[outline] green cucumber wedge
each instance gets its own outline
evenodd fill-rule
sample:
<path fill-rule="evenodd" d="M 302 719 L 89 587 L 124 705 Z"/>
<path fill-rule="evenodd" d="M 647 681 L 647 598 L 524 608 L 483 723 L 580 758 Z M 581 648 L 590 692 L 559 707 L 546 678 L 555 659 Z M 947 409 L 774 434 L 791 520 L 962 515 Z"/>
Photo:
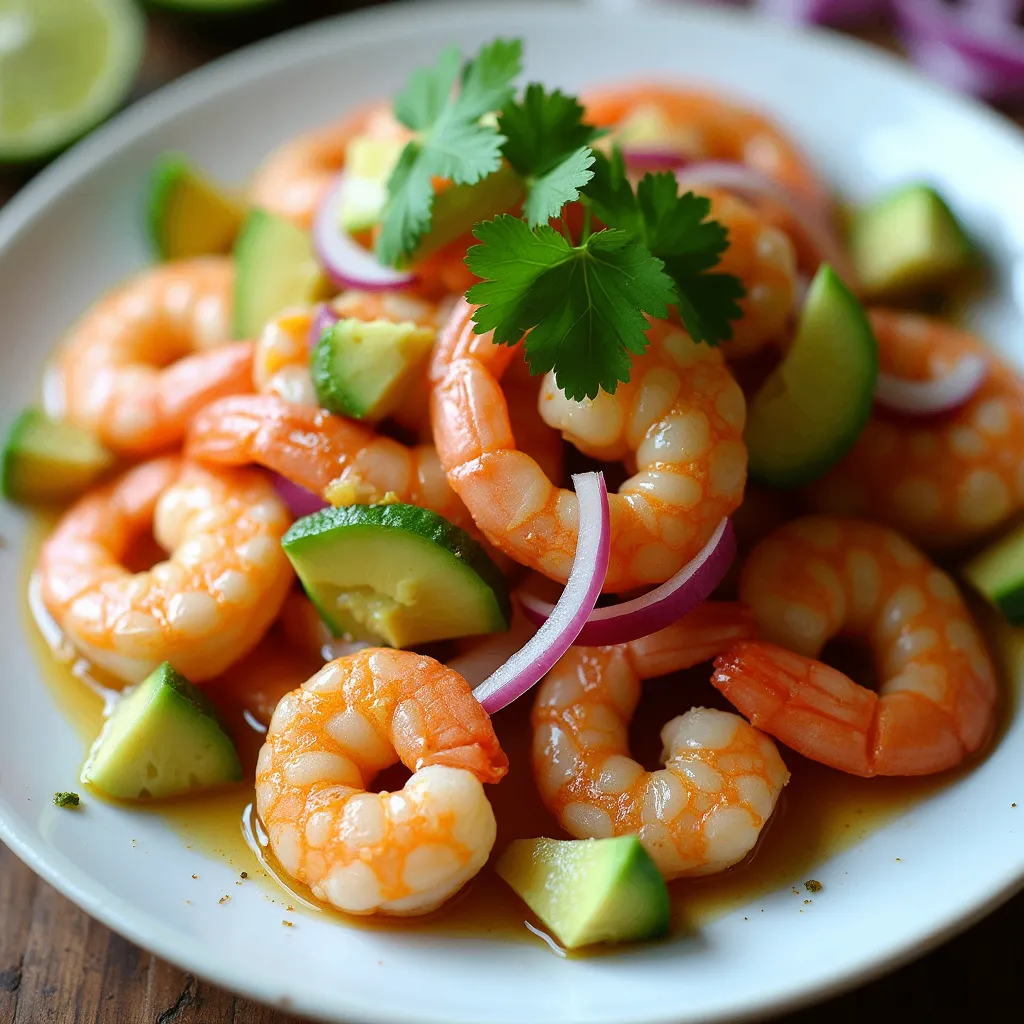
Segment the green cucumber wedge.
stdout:
<path fill-rule="evenodd" d="M 505 631 L 510 624 L 511 608 L 505 578 L 480 545 L 462 530 L 432 511 L 406 504 L 356 505 L 325 509 L 296 521 L 281 542 L 310 599 L 335 634 L 401 648 L 437 640 Z"/>
<path fill-rule="evenodd" d="M 523 839 L 513 842 L 498 861 L 497 873 L 511 886 L 567 950 L 600 943 L 617 943 L 648 940 L 665 936 L 670 929 L 671 909 L 667 886 L 660 872 L 635 834 L 615 838 L 580 840 Z"/>
<path fill-rule="evenodd" d="M 88 433 L 68 423 L 49 419 L 41 410 L 30 408 L 19 415 L 9 428 L 0 457 L 0 488 L 5 499 L 25 504 L 61 503 L 73 499 L 86 490 L 114 464 L 115 457 Z"/>
<path fill-rule="evenodd" d="M 1018 528 L 973 558 L 963 569 L 963 577 L 1001 613 L 1008 622 L 1015 624 L 1024 624 L 1024 526 Z"/>
<path fill-rule="evenodd" d="M 214 709 L 204 694 L 165 662 L 135 688 L 125 693 L 106 722 L 82 770 L 81 781 L 114 798 L 128 800 L 165 799 L 241 781 L 242 769 L 234 744 L 220 724 Z"/>
<path fill-rule="evenodd" d="M 745 435 L 748 448 L 751 479 L 776 488 L 796 487 L 817 478 L 842 458 L 858 438 L 871 413 L 878 370 L 878 346 L 862 306 L 830 267 L 823 263 L 809 287 L 794 339 L 788 353 L 754 396 L 749 411 Z"/>

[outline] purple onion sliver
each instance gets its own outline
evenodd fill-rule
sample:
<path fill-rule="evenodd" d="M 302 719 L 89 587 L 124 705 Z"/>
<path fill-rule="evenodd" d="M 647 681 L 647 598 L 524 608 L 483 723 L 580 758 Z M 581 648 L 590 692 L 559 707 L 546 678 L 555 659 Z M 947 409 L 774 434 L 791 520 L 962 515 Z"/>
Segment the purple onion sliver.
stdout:
<path fill-rule="evenodd" d="M 314 348 L 320 340 L 324 332 L 338 322 L 339 318 L 328 303 L 322 303 L 318 307 L 310 327 L 309 344 L 310 349 Z"/>
<path fill-rule="evenodd" d="M 610 514 L 607 491 L 603 473 L 585 473 L 572 476 L 579 503 L 577 550 L 565 588 L 550 617 L 524 646 L 472 692 L 490 715 L 502 709 L 532 688 L 570 648 L 597 603 L 607 573 L 610 555 Z"/>
<path fill-rule="evenodd" d="M 737 546 L 731 520 L 725 518 L 720 523 L 702 550 L 670 579 L 641 597 L 616 605 L 594 609 L 575 641 L 575 645 L 592 646 L 626 643 L 654 633 L 675 623 L 710 597 L 725 575 L 736 556 Z M 516 595 L 526 616 L 535 623 L 542 624 L 552 613 L 554 605 L 527 593 L 520 593 Z"/>
<path fill-rule="evenodd" d="M 272 480 L 274 488 L 279 496 L 298 519 L 314 513 L 326 507 L 327 503 L 319 496 L 275 473 Z"/>

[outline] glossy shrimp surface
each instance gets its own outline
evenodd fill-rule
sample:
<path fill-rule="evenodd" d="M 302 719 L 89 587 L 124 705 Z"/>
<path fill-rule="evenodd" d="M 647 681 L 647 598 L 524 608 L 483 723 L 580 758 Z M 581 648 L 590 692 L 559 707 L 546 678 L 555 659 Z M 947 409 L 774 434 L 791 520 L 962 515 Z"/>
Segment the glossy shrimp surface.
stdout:
<path fill-rule="evenodd" d="M 313 408 L 292 404 L 272 394 L 237 396 L 211 404 L 193 419 L 186 442 L 186 455 L 203 462 L 235 466 L 254 463 L 272 470 L 335 505 L 362 504 L 399 501 L 426 507 L 461 525 L 470 521 L 464 506 L 449 485 L 432 445 L 407 446 L 356 422 Z"/>
<path fill-rule="evenodd" d="M 490 722 L 461 676 L 433 660 L 410 652 L 372 648 L 331 662 L 277 705 L 256 768 L 256 804 L 275 855 L 287 874 L 309 886 L 317 897 L 350 914 L 417 915 L 435 909 L 477 873 L 487 860 L 497 834 L 494 815 L 481 784 L 499 782 L 508 766 Z M 400 792 L 369 793 L 365 789 L 375 775 L 400 759 L 413 774 Z"/>
<path fill-rule="evenodd" d="M 279 543 L 292 518 L 263 475 L 252 471 L 210 469 L 168 457 L 140 464 L 107 486 L 85 495 L 65 514 L 42 548 L 39 565 L 42 597 L 47 610 L 81 653 L 126 684 L 138 682 L 165 660 L 193 681 L 210 680 L 248 652 L 258 641 L 276 617 L 292 581 L 292 571 Z M 149 528 L 169 557 L 143 572 L 130 572 L 122 561 Z"/>
<path fill-rule="evenodd" d="M 850 773 L 864 776 L 926 774 L 950 768 L 981 747 L 992 731 L 997 692 L 994 669 L 982 639 L 953 581 L 900 535 L 878 524 L 814 515 L 786 524 L 756 547 L 743 566 L 739 594 L 757 618 L 764 643 L 742 643 L 718 659 L 713 682 L 734 705 L 757 726 L 804 755 Z M 879 682 L 877 694 L 817 659 L 829 638 L 846 635 L 864 638 L 871 649 Z"/>
<path fill-rule="evenodd" d="M 995 529 L 1024 507 L 1024 378 L 973 336 L 948 324 L 918 314 L 876 309 L 870 314 L 883 370 L 910 380 L 927 380 L 945 375 L 965 357 L 981 357 L 988 366 L 986 379 L 968 402 L 945 416 L 926 418 L 900 417 L 876 410 L 851 452 L 830 472 L 810 486 L 807 493 L 815 510 L 877 519 L 896 528 L 924 547 L 937 550 L 965 544 Z"/>
<path fill-rule="evenodd" d="M 723 517 L 740 505 L 746 476 L 746 449 L 741 436 L 746 415 L 743 395 L 716 349 L 694 344 L 683 331 L 661 322 L 652 325 L 648 353 L 635 359 L 631 383 L 567 411 L 562 392 L 542 396 L 542 414 L 549 425 L 573 420 L 562 433 L 583 452 L 607 459 L 624 458 L 638 470 L 611 496 L 612 556 L 604 590 L 614 592 L 668 579 L 697 553 Z M 490 337 L 472 334 L 471 305 L 458 305 L 439 339 L 433 367 L 432 423 L 439 456 L 450 482 L 489 541 L 517 561 L 564 583 L 577 545 L 578 506 L 575 494 L 552 483 L 533 458 L 519 448 L 508 418 L 508 403 L 498 380 L 518 350 L 492 344 Z"/>
<path fill-rule="evenodd" d="M 636 833 L 667 879 L 718 872 L 742 860 L 753 847 L 789 776 L 773 742 L 737 715 L 707 708 L 695 708 L 668 721 L 662 730 L 664 768 L 649 772 L 629 756 L 628 727 L 641 697 L 642 680 L 695 665 L 714 656 L 742 639 L 756 636 L 756 625 L 742 606 L 708 602 L 673 626 L 629 644 L 602 648 L 572 647 L 541 684 L 533 710 L 533 766 L 541 798 L 568 832 L 579 839 Z"/>
<path fill-rule="evenodd" d="M 98 302 L 71 331 L 57 363 L 63 413 L 70 422 L 87 430 L 115 451 L 135 456 L 153 453 L 181 441 L 191 417 L 208 402 L 225 395 L 251 391 L 253 348 L 250 342 L 231 342 L 231 310 L 234 269 L 229 258 L 207 257 L 161 265 L 143 273 Z"/>

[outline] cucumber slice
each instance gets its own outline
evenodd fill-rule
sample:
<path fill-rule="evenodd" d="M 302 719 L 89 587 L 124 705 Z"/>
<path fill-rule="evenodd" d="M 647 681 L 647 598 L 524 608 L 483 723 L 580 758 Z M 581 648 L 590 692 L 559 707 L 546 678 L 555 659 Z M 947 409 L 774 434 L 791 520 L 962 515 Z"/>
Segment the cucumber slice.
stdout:
<path fill-rule="evenodd" d="M 511 608 L 505 578 L 480 545 L 463 531 L 436 513 L 410 504 L 356 505 L 325 509 L 297 521 L 284 536 L 282 544 L 308 595 L 334 633 L 402 648 L 432 641 L 504 631 L 510 624 Z"/>
<path fill-rule="evenodd" d="M 964 567 L 963 574 L 966 580 L 1000 612 L 1007 621 L 1014 624 L 1024 624 L 1024 525 L 976 556 Z"/>
<path fill-rule="evenodd" d="M 382 320 L 367 322 L 344 318 L 325 332 L 314 349 L 311 359 L 312 378 L 319 402 L 324 408 L 343 416 L 373 422 L 381 420 L 396 410 L 415 383 L 422 382 L 435 337 L 435 331 L 408 322 L 394 323 Z"/>
<path fill-rule="evenodd" d="M 637 837 L 632 835 L 613 838 L 563 841 L 541 838 L 514 841 L 500 858 L 496 870 L 567 949 L 595 944 L 640 941 L 664 936 L 670 929 L 671 907 L 665 880 Z"/>
<path fill-rule="evenodd" d="M 114 456 L 88 433 L 68 423 L 51 420 L 41 410 L 30 408 L 17 417 L 8 431 L 0 458 L 0 489 L 6 499 L 21 503 L 53 503 L 71 500 L 83 492 L 114 464 Z"/>
<path fill-rule="evenodd" d="M 194 169 L 185 157 L 169 152 L 159 158 L 152 171 L 146 206 L 148 228 L 153 247 L 161 260 L 175 260 L 210 254 L 220 254 L 230 252 L 246 214 L 244 205 Z"/>
<path fill-rule="evenodd" d="M 860 434 L 871 412 L 878 369 L 877 344 L 862 306 L 828 265 L 822 264 L 810 286 L 791 348 L 751 401 L 745 434 L 751 479 L 778 488 L 799 486 L 821 475 L 847 453 Z"/>
<path fill-rule="evenodd" d="M 119 701 L 100 734 L 81 773 L 81 781 L 116 799 L 136 800 L 169 798 L 242 780 L 242 770 L 236 748 L 219 723 L 215 710 L 203 693 L 165 662 Z"/>
<path fill-rule="evenodd" d="M 929 185 L 913 184 L 899 189 L 869 207 L 854 214 L 850 224 L 850 251 L 863 292 L 871 299 L 888 300 L 915 296 L 935 290 L 969 268 L 973 261 L 974 249 L 946 202 Z"/>
<path fill-rule="evenodd" d="M 270 320 L 291 306 L 305 305 L 318 299 L 324 292 L 325 283 L 308 234 L 289 221 L 262 210 L 253 210 L 246 219 L 235 244 L 236 276 L 234 299 L 234 323 L 236 338 L 254 338 Z"/>

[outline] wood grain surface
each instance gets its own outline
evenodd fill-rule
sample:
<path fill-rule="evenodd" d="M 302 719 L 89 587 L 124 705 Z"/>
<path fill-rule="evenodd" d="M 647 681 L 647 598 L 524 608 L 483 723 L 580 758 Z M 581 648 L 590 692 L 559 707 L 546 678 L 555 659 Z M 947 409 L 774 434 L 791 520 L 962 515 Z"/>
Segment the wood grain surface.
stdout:
<path fill-rule="evenodd" d="M 298 1024 L 298 1018 L 260 1006 L 175 969 L 92 920 L 34 875 L 0 844 L 0 1024 Z M 1024 974 L 1024 893 L 962 935 L 909 966 L 849 994 L 780 1019 L 786 1024 L 862 1024 L 866 1021 L 930 1022 L 1019 1020 L 1019 980 Z M 360 5 L 328 0 L 285 0 L 281 7 L 251 18 L 212 23 L 152 15 L 148 52 L 135 94 L 142 94 L 228 50 L 292 24 Z M 0 202 L 9 197 L 28 177 L 9 173 L 0 178 Z M 884 32 L 870 33 L 872 41 L 892 46 Z"/>

